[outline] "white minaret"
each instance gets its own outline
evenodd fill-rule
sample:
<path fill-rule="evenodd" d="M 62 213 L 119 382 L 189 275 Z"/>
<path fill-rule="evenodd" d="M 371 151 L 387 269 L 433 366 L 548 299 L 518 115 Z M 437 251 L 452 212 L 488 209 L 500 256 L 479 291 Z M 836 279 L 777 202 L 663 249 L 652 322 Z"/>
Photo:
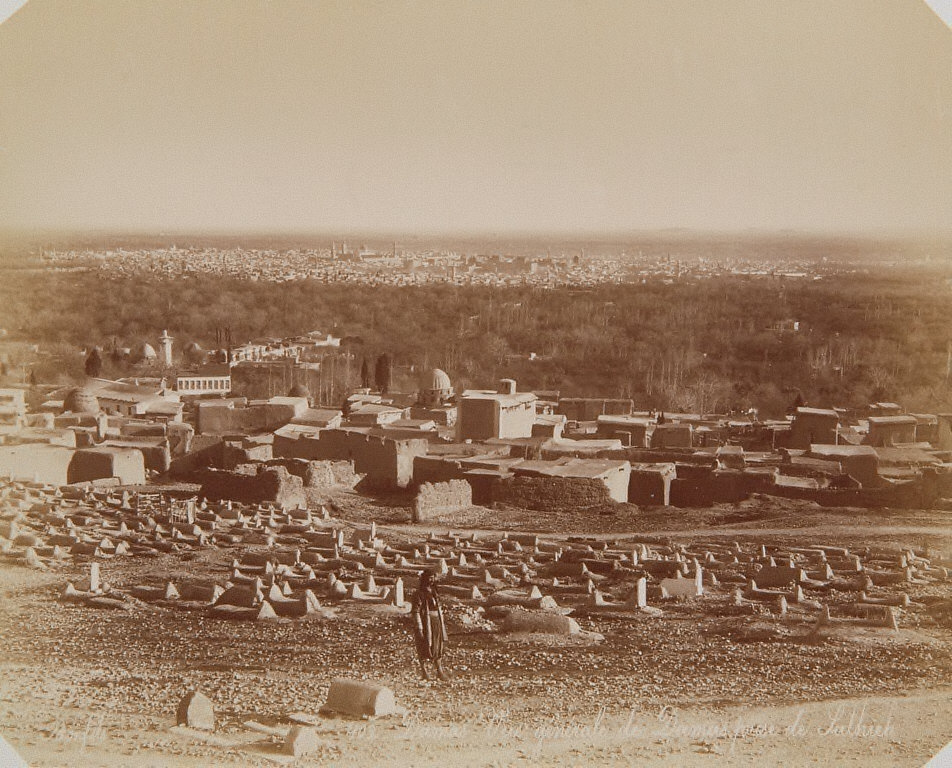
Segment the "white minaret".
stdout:
<path fill-rule="evenodd" d="M 172 363 L 172 344 L 173 338 L 168 334 L 167 330 L 164 330 L 162 335 L 159 340 L 162 346 L 163 362 L 166 367 L 171 367 Z"/>

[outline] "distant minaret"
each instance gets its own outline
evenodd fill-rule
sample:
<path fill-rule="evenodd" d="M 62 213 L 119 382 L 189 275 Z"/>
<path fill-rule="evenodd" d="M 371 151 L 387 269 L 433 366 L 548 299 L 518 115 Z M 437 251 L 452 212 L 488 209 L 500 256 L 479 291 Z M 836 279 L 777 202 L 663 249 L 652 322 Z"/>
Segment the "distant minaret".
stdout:
<path fill-rule="evenodd" d="M 172 363 L 172 344 L 173 338 L 168 334 L 167 330 L 164 330 L 162 335 L 159 340 L 162 346 L 163 362 L 166 367 L 171 367 Z"/>

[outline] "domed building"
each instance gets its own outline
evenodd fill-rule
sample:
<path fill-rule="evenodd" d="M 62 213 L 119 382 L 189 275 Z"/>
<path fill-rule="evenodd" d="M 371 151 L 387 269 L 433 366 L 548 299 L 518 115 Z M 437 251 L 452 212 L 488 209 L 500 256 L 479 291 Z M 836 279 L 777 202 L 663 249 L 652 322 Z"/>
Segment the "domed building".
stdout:
<path fill-rule="evenodd" d="M 451 381 L 447 373 L 439 368 L 434 368 L 420 379 L 419 403 L 425 407 L 439 407 L 454 397 L 454 392 Z"/>
<path fill-rule="evenodd" d="M 147 342 L 144 342 L 136 347 L 134 357 L 139 361 L 152 362 L 156 360 L 158 356 L 154 347 Z"/>
<path fill-rule="evenodd" d="M 96 396 L 90 389 L 78 387 L 69 391 L 64 399 L 62 412 L 76 414 L 99 414 L 100 410 L 100 405 Z"/>

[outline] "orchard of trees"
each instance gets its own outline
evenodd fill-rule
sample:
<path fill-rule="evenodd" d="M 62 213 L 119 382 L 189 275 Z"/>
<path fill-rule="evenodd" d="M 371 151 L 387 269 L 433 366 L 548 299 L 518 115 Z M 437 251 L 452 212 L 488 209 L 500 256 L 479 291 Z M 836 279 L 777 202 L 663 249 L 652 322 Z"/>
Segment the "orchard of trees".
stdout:
<path fill-rule="evenodd" d="M 952 292 L 947 282 L 885 270 L 820 281 L 725 277 L 699 281 L 598 287 L 588 290 L 435 286 L 410 288 L 300 282 L 266 283 L 199 275 L 185 279 L 105 278 L 97 272 L 49 273 L 10 271 L 0 283 L 0 325 L 15 339 L 33 342 L 55 351 L 104 349 L 103 359 L 85 360 L 85 367 L 112 376 L 109 348 L 155 340 L 165 327 L 175 337 L 179 353 L 190 340 L 214 350 L 223 327 L 229 329 L 236 343 L 255 338 L 289 336 L 316 329 L 345 337 L 339 354 L 348 362 L 326 365 L 333 396 L 363 382 L 401 392 L 416 386 L 411 370 L 446 369 L 457 387 L 491 387 L 502 377 L 517 378 L 520 388 L 560 390 L 564 396 L 631 397 L 639 407 L 710 412 L 755 407 L 764 416 L 780 416 L 800 394 L 807 404 L 851 406 L 889 398 L 913 410 L 952 411 L 949 375 Z M 69 369 L 83 371 L 83 358 Z"/>

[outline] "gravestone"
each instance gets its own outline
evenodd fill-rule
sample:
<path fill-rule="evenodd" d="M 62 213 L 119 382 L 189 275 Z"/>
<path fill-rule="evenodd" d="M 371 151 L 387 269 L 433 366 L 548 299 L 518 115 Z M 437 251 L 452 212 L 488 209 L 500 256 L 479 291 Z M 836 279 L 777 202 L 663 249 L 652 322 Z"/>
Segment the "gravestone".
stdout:
<path fill-rule="evenodd" d="M 214 707 L 212 701 L 198 691 L 190 691 L 179 703 L 176 716 L 177 725 L 182 725 L 193 728 L 205 730 L 214 730 L 216 722 Z"/>

